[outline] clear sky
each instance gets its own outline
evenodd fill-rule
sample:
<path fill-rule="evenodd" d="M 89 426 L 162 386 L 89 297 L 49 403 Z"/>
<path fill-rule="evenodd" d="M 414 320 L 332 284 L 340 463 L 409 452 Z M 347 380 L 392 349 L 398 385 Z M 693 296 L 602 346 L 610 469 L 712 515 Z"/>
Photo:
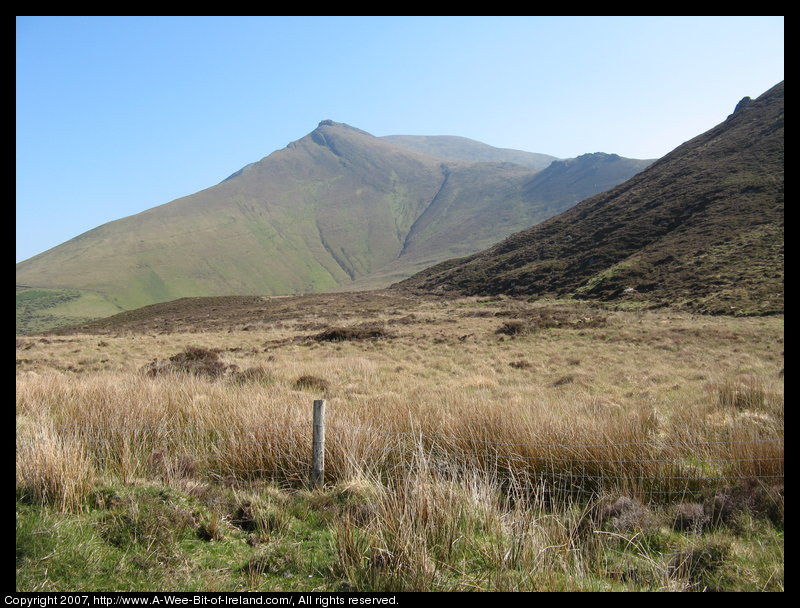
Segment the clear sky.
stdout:
<path fill-rule="evenodd" d="M 375 135 L 459 135 L 493 145 L 567 158 L 599 151 L 635 158 L 657 158 L 724 120 L 743 96 L 756 97 L 784 78 L 784 17 L 30 17 L 16 17 L 16 253 L 19 262 L 97 226 L 211 187 L 237 170 L 308 134 L 324 118 L 349 124 Z"/>

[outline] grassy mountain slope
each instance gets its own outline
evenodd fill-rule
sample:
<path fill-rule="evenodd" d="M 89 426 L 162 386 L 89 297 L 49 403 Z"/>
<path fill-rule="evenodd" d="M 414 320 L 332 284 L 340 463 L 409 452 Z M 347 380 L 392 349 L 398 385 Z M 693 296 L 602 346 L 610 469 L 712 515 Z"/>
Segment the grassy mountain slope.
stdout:
<path fill-rule="evenodd" d="M 434 196 L 442 180 L 437 162 L 402 152 L 346 125 L 322 125 L 313 133 L 247 168 L 238 175 L 207 190 L 99 227 L 18 265 L 17 282 L 36 286 L 81 287 L 105 293 L 125 309 L 178 297 L 238 293 L 272 294 L 322 290 L 368 272 L 396 256 L 402 246 L 403 235 L 425 204 Z"/>
<path fill-rule="evenodd" d="M 780 83 L 749 104 L 742 104 L 724 122 L 684 144 L 616 188 L 594 196 L 531 229 L 519 232 L 493 247 L 463 259 L 451 260 L 430 268 L 398 285 L 406 288 L 468 294 L 521 294 L 643 301 L 655 305 L 671 304 L 709 313 L 765 314 L 783 311 L 783 257 L 784 85 Z"/>
<path fill-rule="evenodd" d="M 578 201 L 568 187 L 565 196 L 559 196 L 557 187 L 539 197 L 536 188 L 537 171 L 514 164 L 448 161 L 411 151 L 347 125 L 324 120 L 311 134 L 238 171 L 220 184 L 192 195 L 98 227 L 17 265 L 17 283 L 43 289 L 77 290 L 107 304 L 108 311 L 126 310 L 183 297 L 227 295 L 271 295 L 325 291 L 371 276 L 380 287 L 448 257 L 470 254 L 564 209 Z M 597 192 L 623 180 L 609 164 L 608 176 L 585 178 Z"/>
<path fill-rule="evenodd" d="M 594 193 L 611 188 L 643 169 L 653 161 L 622 158 L 614 154 L 594 153 L 563 161 L 557 161 L 532 176 L 527 172 L 496 174 L 494 165 L 487 163 L 452 168 L 448 172 L 447 179 L 435 199 L 413 226 L 407 237 L 403 255 L 377 272 L 345 286 L 347 290 L 379 288 L 409 276 L 409 269 L 420 271 L 446 258 L 457 257 L 490 247 L 502 238 L 515 232 L 515 226 L 531 226 L 561 212 Z"/>
<path fill-rule="evenodd" d="M 70 289 L 40 289 L 16 285 L 16 330 L 25 329 L 29 333 L 43 331 L 56 326 L 79 324 L 90 320 L 117 314 L 123 309 L 114 306 L 103 297 L 96 293 Z"/>

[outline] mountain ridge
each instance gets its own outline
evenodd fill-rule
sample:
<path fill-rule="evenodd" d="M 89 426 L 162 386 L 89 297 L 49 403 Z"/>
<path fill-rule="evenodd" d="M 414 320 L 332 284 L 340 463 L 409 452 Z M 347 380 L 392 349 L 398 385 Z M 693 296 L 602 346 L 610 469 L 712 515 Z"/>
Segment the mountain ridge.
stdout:
<path fill-rule="evenodd" d="M 504 293 L 540 297 L 573 297 L 683 306 L 703 313 L 769 314 L 783 311 L 783 81 L 750 102 L 742 104 L 725 121 L 680 146 L 622 184 L 587 199 L 564 212 L 474 255 L 433 266 L 395 286 L 401 288 L 469 295 Z"/>
<path fill-rule="evenodd" d="M 474 162 L 509 162 L 540 170 L 546 168 L 552 161 L 560 159 L 550 155 L 505 148 L 497 148 L 469 138 L 457 136 L 424 136 L 402 135 L 390 135 L 380 137 L 394 144 L 439 158 L 454 160 L 464 160 Z"/>

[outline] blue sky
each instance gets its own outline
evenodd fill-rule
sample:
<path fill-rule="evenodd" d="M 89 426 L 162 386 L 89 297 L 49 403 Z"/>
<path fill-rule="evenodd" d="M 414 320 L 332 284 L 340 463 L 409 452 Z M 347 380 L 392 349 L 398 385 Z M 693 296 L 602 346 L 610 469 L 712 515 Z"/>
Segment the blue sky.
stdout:
<path fill-rule="evenodd" d="M 636 158 L 656 158 L 724 120 L 743 96 L 756 97 L 784 78 L 784 17 L 28 17 L 16 18 L 16 261 L 24 260 L 101 224 L 139 212 L 214 185 L 238 169 L 308 134 L 323 119 L 345 122 L 375 135 L 459 135 L 497 146 L 544 153 L 564 158 L 600 151 Z"/>

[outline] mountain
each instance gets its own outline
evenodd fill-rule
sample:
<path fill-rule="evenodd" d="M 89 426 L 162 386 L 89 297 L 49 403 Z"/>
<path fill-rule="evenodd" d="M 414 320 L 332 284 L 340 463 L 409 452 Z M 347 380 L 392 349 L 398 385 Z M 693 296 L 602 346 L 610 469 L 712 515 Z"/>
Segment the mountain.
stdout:
<path fill-rule="evenodd" d="M 497 148 L 468 138 L 455 136 L 430 136 L 391 135 L 380 138 L 386 141 L 411 150 L 444 159 L 474 162 L 508 162 L 539 170 L 546 168 L 549 164 L 558 159 L 549 155 L 504 148 Z"/>
<path fill-rule="evenodd" d="M 784 178 L 784 86 L 783 81 L 754 100 L 744 99 L 724 122 L 685 143 L 617 187 L 591 197 L 544 222 L 513 235 L 486 250 L 428 268 L 395 287 L 432 292 L 470 294 L 513 294 L 540 297 L 571 297 L 637 303 L 641 305 L 675 305 L 699 312 L 727 314 L 766 314 L 783 312 Z"/>
<path fill-rule="evenodd" d="M 443 260 L 474 252 L 494 244 L 515 231 L 514 226 L 530 226 L 559 213 L 594 193 L 608 189 L 648 166 L 653 161 L 624 158 L 614 154 L 590 153 L 572 159 L 552 162 L 546 169 L 534 174 L 523 172 L 521 180 L 513 181 L 508 177 L 498 180 L 490 179 L 498 167 L 490 163 L 472 164 L 451 167 L 439 193 L 418 219 L 406 237 L 406 247 L 401 256 L 369 275 L 355 280 L 338 290 L 358 290 L 381 288 Z"/>
<path fill-rule="evenodd" d="M 369 280 L 372 286 L 385 286 L 439 261 L 481 250 L 524 227 L 528 227 L 566 209 L 587 194 L 610 188 L 642 168 L 645 163 L 612 155 L 588 155 L 539 171 L 513 163 L 446 160 L 412 151 L 348 125 L 326 120 L 307 136 L 234 173 L 224 181 L 206 190 L 98 227 L 17 265 L 18 327 L 29 328 L 36 318 L 39 327 L 65 322 L 58 317 L 78 322 L 181 297 L 232 295 L 273 295 L 324 291 Z"/>

